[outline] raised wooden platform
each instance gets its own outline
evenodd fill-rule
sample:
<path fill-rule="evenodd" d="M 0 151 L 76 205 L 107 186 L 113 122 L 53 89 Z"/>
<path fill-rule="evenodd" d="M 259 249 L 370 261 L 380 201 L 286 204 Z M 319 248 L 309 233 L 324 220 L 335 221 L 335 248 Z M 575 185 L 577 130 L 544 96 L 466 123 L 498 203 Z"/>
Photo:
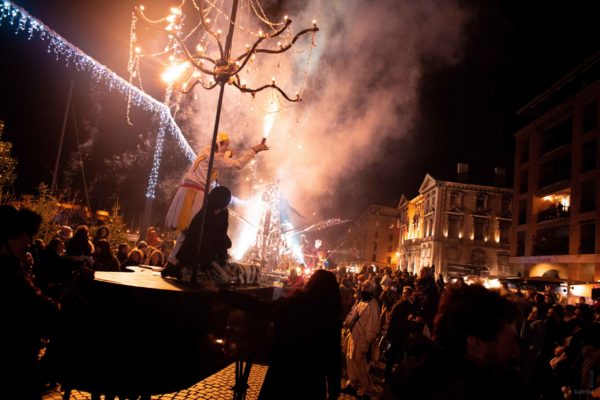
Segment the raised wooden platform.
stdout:
<path fill-rule="evenodd" d="M 98 393 L 134 393 L 140 395 L 149 395 L 172 392 L 184 389 L 217 371 L 233 360 L 227 355 L 223 345 L 230 309 L 222 304 L 217 294 L 199 286 L 165 279 L 161 277 L 159 272 L 146 268 L 132 267 L 133 272 L 97 272 L 83 310 L 71 316 L 65 327 L 58 349 L 63 359 L 60 382 L 75 389 Z M 272 298 L 272 288 L 254 286 L 233 288 L 233 290 L 268 299 Z"/>
<path fill-rule="evenodd" d="M 140 267 L 127 267 L 133 272 L 115 272 L 99 271 L 95 272 L 95 280 L 99 282 L 148 289 L 175 291 L 194 290 L 194 288 L 190 287 L 186 288 L 185 286 L 174 281 L 161 278 L 160 272 Z"/>
<path fill-rule="evenodd" d="M 115 272 L 99 271 L 95 272 L 95 281 L 105 283 L 126 286 L 136 288 L 182 292 L 209 293 L 213 291 L 205 289 L 201 286 L 174 280 L 162 278 L 160 273 L 160 269 L 156 268 L 141 266 L 131 266 L 127 268 L 132 272 Z M 238 291 L 265 298 L 272 298 L 273 288 L 259 285 L 234 285 L 228 287 L 228 290 Z"/>

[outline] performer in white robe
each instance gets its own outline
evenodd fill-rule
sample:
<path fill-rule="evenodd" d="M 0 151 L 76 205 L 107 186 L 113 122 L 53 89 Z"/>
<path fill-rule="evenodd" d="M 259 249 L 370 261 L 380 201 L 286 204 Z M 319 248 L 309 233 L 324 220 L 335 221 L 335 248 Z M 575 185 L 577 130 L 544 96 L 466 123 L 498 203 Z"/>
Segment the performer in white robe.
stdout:
<path fill-rule="evenodd" d="M 360 396 L 370 396 L 373 394 L 372 387 L 373 383 L 369 371 L 369 363 L 367 360 L 367 354 L 370 350 L 370 345 L 377 335 L 380 328 L 380 310 L 377 301 L 373 296 L 375 292 L 375 282 L 368 280 L 364 282 L 359 294 L 361 300 L 356 303 L 344 321 L 344 326 L 348 332 L 345 337 L 345 347 L 347 365 L 348 381 L 344 391 L 350 393 L 356 393 Z"/>
<path fill-rule="evenodd" d="M 187 229 L 193 217 L 201 210 L 203 203 L 210 153 L 210 144 L 201 150 L 185 175 L 181 184 L 178 189 L 167 213 L 165 224 L 166 228 L 177 229 L 181 232 L 167 261 L 175 266 L 178 262 L 176 255 L 185 236 L 183 232 Z M 232 158 L 232 153 L 229 149 L 230 143 L 229 136 L 224 132 L 220 132 L 217 137 L 217 150 L 214 155 L 214 161 L 208 188 L 217 180 L 219 173 L 222 169 L 241 169 L 251 161 L 258 152 L 268 150 L 268 146 L 262 142 L 245 151 L 236 159 Z"/>

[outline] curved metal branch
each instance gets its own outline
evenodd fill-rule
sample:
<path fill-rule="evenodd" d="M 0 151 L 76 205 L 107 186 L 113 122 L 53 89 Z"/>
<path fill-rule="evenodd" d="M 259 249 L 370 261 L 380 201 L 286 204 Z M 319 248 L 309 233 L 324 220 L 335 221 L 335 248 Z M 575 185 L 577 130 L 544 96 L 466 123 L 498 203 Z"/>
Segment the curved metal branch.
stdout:
<path fill-rule="evenodd" d="M 216 82 L 214 82 L 210 85 L 205 85 L 203 81 L 201 81 L 201 85 L 202 85 L 204 89 L 209 90 L 211 90 L 217 86 L 219 84 Z"/>
<path fill-rule="evenodd" d="M 281 34 L 286 27 L 291 23 L 290 19 L 282 29 L 272 36 L 259 38 L 252 47 L 251 49 L 239 56 L 236 60 L 237 61 L 244 59 L 240 66 L 233 72 L 236 74 L 244 68 L 253 53 L 262 53 L 277 54 L 282 53 L 290 49 L 299 38 L 304 35 L 310 32 L 316 33 L 319 29 L 315 27 L 303 30 L 297 33 L 291 41 L 286 46 L 282 46 L 279 50 L 261 49 L 257 49 L 258 45 L 266 38 L 272 38 L 277 36 Z"/>
<path fill-rule="evenodd" d="M 187 94 L 191 92 L 191 91 L 197 84 L 201 84 L 204 89 L 209 90 L 210 90 L 217 86 L 217 83 L 215 82 L 211 85 L 205 85 L 203 81 L 200 80 L 196 80 L 192 85 L 188 87 L 186 85 L 186 89 L 180 88 L 179 91 L 184 94 Z"/>
<path fill-rule="evenodd" d="M 240 61 L 241 59 L 245 59 L 238 71 L 242 69 L 247 62 L 250 56 L 254 53 L 257 46 L 265 39 L 274 38 L 282 34 L 288 26 L 292 23 L 292 19 L 288 19 L 283 27 L 272 35 L 264 36 L 260 37 L 254 44 L 251 49 L 237 57 L 235 61 Z"/>
<path fill-rule="evenodd" d="M 281 46 L 279 50 L 265 49 L 257 49 L 253 52 L 257 53 L 261 53 L 276 54 L 282 53 L 290 49 L 295 43 L 299 37 L 307 33 L 312 32 L 316 33 L 319 29 L 315 27 L 314 28 L 306 29 L 296 34 L 290 43 L 289 43 L 285 46 Z"/>
<path fill-rule="evenodd" d="M 263 41 L 263 40 L 267 38 L 263 36 L 258 39 L 257 40 L 251 48 L 251 49 L 235 60 L 238 61 L 242 58 L 244 58 L 243 62 L 240 65 L 234 72 L 231 76 L 235 75 L 245 67 L 257 46 Z"/>
<path fill-rule="evenodd" d="M 292 21 L 291 19 L 287 19 L 285 23 L 280 30 L 276 31 L 274 34 L 270 35 L 265 35 L 269 38 L 273 38 L 276 37 L 280 35 L 291 25 Z"/>
<path fill-rule="evenodd" d="M 193 88 L 198 84 L 202 82 L 198 81 L 200 80 L 196 80 L 191 86 L 185 85 L 180 88 L 179 89 L 180 92 L 184 94 L 186 94 L 190 93 Z M 185 86 L 185 90 L 184 88 Z"/>
<path fill-rule="evenodd" d="M 213 59 L 209 57 L 202 54 L 196 54 L 198 55 L 194 55 L 191 57 L 195 60 L 197 59 L 204 60 L 208 61 L 215 65 L 216 65 L 216 60 Z"/>
<path fill-rule="evenodd" d="M 270 88 L 276 89 L 285 99 L 291 102 L 297 102 L 302 101 L 298 94 L 295 99 L 290 98 L 280 87 L 273 83 L 271 84 L 264 85 L 255 89 L 243 87 L 237 81 L 233 81 L 232 84 L 239 89 L 242 93 L 251 93 L 252 95 L 265 89 Z"/>
<path fill-rule="evenodd" d="M 185 55 L 192 64 L 198 69 L 204 73 L 210 75 L 215 75 L 214 71 L 211 71 L 203 67 L 201 63 L 197 62 L 194 58 L 194 57 L 190 52 L 187 47 L 179 37 L 175 35 L 173 35 L 173 36 L 178 43 L 181 48 L 182 48 Z M 215 64 L 216 64 L 215 61 L 207 57 L 207 59 Z"/>
<path fill-rule="evenodd" d="M 243 69 L 258 46 L 263 40 L 276 37 L 282 34 L 293 21 L 289 18 L 284 25 L 280 30 L 276 32 L 272 35 L 264 36 L 259 37 L 255 42 L 251 48 L 251 49 L 239 56 L 236 61 L 243 59 L 243 61 L 238 68 L 233 71 L 230 76 L 238 75 L 236 74 Z"/>
<path fill-rule="evenodd" d="M 203 0 L 199 0 L 200 16 L 203 29 L 213 37 L 217 43 L 219 48 L 220 56 L 221 59 L 224 59 L 225 56 L 223 47 L 219 39 L 219 35 L 218 35 L 209 28 L 206 24 L 206 23 L 203 10 L 204 10 L 204 2 Z"/>

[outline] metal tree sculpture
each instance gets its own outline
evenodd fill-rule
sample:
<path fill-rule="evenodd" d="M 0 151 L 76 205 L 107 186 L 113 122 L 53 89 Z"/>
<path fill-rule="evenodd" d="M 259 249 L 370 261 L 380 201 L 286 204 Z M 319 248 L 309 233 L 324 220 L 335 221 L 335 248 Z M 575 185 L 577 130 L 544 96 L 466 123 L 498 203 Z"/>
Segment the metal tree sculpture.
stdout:
<path fill-rule="evenodd" d="M 257 53 L 278 54 L 288 51 L 301 36 L 311 33 L 316 34 L 318 28 L 315 20 L 312 27 L 298 32 L 286 45 L 278 41 L 276 50 L 260 47 L 263 42 L 280 37 L 291 26 L 292 20 L 285 16 L 283 22 L 275 24 L 270 23 L 271 27 L 281 26 L 272 33 L 259 32 L 253 45 L 246 44 L 246 51 L 236 57 L 231 55 L 232 45 L 236 22 L 239 0 L 233 0 L 230 17 L 223 15 L 230 23 L 224 46 L 221 41 L 221 30 L 214 31 L 210 24 L 209 12 L 220 9 L 208 0 L 191 0 L 199 16 L 199 23 L 187 33 L 182 30 L 185 17 L 182 10 L 187 0 L 182 0 L 179 6 L 171 8 L 169 16 L 154 21 L 146 16 L 144 6 L 136 7 L 136 15 L 151 28 L 164 32 L 169 39 L 169 43 L 162 54 L 172 52 L 171 57 L 172 64 L 163 77 L 171 84 L 189 68 L 188 76 L 178 88 L 182 93 L 188 93 L 198 84 L 208 90 L 220 87 L 213 132 L 211 149 L 206 180 L 208 186 L 212 171 L 224 91 L 226 84 L 234 85 L 241 93 L 249 93 L 253 96 L 258 92 L 270 88 L 274 89 L 290 102 L 297 102 L 301 100 L 299 92 L 292 98 L 277 84 L 274 77 L 270 83 L 254 88 L 249 87 L 239 78 L 239 73 Z M 207 46 L 198 45 L 192 52 L 185 41 L 199 29 L 213 39 L 218 49 L 218 57 L 210 57 L 205 54 Z M 137 39 L 134 32 L 135 16 L 132 22 L 132 40 L 129 67 L 131 81 L 136 74 L 139 79 L 139 64 L 140 48 L 134 45 Z M 204 222 L 206 215 L 206 207 L 204 207 L 200 240 L 202 241 Z M 260 6 L 257 0 L 248 0 L 252 7 Z M 193 268 L 192 283 L 196 280 L 197 268 Z M 208 190 L 205 190 L 203 204 L 207 202 Z M 185 61 L 178 63 L 177 56 L 182 56 Z M 204 76 L 211 77 L 210 81 L 205 81 Z"/>

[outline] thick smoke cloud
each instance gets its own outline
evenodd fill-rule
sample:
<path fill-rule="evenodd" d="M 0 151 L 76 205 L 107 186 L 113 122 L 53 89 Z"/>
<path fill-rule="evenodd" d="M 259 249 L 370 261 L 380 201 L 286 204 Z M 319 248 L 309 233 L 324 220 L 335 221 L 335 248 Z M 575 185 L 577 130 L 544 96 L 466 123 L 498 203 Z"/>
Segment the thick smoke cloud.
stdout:
<path fill-rule="evenodd" d="M 299 9 L 285 10 L 293 21 L 294 32 L 312 25 L 313 18 L 318 21 L 317 47 L 312 51 L 308 72 L 306 67 L 310 49 L 310 36 L 302 38 L 292 50 L 283 56 L 258 55 L 256 61 L 242 75 L 251 86 L 267 83 L 275 76 L 278 83 L 293 95 L 295 90 L 303 89 L 303 101 L 298 104 L 283 103 L 268 140 L 271 150 L 258 156 L 257 173 L 264 182 L 278 180 L 284 197 L 305 215 L 320 215 L 320 205 L 338 201 L 350 202 L 354 199 L 336 199 L 333 190 L 341 182 L 348 180 L 376 159 L 386 139 L 403 137 L 409 134 L 418 110 L 419 91 L 423 63 L 451 64 L 460 60 L 464 28 L 470 15 L 455 2 L 443 0 L 405 1 L 383 0 L 374 1 L 354 0 L 316 1 L 298 3 L 289 1 L 280 8 L 295 7 Z M 257 143 L 261 137 L 266 110 L 273 97 L 268 91 L 259 93 L 254 100 L 231 87 L 227 87 L 220 128 L 230 133 L 236 145 L 242 147 Z M 193 105 L 182 111 L 184 130 L 195 137 L 197 143 L 208 143 L 212 131 L 217 94 L 200 89 L 195 92 Z M 240 172 L 238 181 L 242 183 L 237 189 L 241 197 L 248 196 L 248 172 Z M 239 52 L 245 43 L 239 36 L 233 53 Z M 399 154 L 397 163 L 389 168 L 398 168 L 407 154 Z M 304 74 L 309 77 L 304 87 Z"/>

